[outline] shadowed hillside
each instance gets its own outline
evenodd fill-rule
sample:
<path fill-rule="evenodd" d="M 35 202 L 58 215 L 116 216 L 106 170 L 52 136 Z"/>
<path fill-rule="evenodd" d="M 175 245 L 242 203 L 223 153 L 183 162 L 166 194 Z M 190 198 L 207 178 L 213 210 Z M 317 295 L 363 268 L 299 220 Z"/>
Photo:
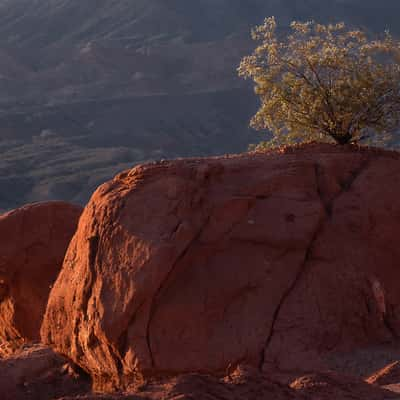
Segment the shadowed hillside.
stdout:
<path fill-rule="evenodd" d="M 262 136 L 248 129 L 246 124 L 258 105 L 250 87 L 236 77 L 236 68 L 242 56 L 254 47 L 249 37 L 250 27 L 261 22 L 265 16 L 274 15 L 285 25 L 293 19 L 344 20 L 350 24 L 364 26 L 375 32 L 389 27 L 395 35 L 399 31 L 397 17 L 400 7 L 398 0 L 385 0 L 384 5 L 371 0 L 332 1 L 328 3 L 312 0 L 266 0 L 204 0 L 193 2 L 178 0 L 84 0 L 0 0 L 0 145 L 3 150 L 0 166 L 0 178 L 14 189 L 0 197 L 0 210 L 29 201 L 58 198 L 83 202 L 98 182 L 111 176 L 121 164 L 128 165 L 147 159 L 195 155 L 207 155 L 244 151 L 249 143 L 258 142 Z"/>

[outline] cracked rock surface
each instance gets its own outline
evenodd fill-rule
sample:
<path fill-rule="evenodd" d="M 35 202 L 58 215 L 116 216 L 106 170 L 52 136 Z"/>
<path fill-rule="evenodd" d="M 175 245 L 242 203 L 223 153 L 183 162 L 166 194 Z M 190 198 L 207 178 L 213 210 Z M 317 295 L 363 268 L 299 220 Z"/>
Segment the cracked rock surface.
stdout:
<path fill-rule="evenodd" d="M 61 268 L 64 256 L 69 243 L 76 229 L 79 217 L 82 211 L 81 207 L 62 202 L 55 201 L 27 205 L 0 216 L 0 356 L 12 352 L 14 344 L 26 341 L 39 340 L 40 336 L 40 327 L 46 306 L 50 287 L 54 282 Z"/>
<path fill-rule="evenodd" d="M 42 340 L 70 358 L 91 375 L 96 390 L 122 389 L 140 380 L 189 373 L 206 373 L 223 377 L 240 364 L 251 365 L 261 373 L 276 371 L 290 374 L 294 371 L 313 371 L 325 367 L 325 355 L 395 340 L 400 332 L 400 293 L 398 286 L 400 215 L 400 156 L 395 153 L 349 146 L 308 145 L 283 151 L 214 158 L 167 161 L 140 166 L 120 174 L 97 189 L 84 211 L 76 233 L 67 252 L 61 272 L 52 290 L 41 330 Z"/>

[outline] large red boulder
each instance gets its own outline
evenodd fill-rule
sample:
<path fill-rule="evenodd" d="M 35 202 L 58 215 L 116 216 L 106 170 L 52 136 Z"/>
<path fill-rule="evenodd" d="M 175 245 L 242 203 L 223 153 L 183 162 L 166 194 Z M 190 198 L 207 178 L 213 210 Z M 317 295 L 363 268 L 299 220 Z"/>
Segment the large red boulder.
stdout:
<path fill-rule="evenodd" d="M 264 372 L 268 370 L 292 371 L 321 368 L 325 354 L 392 340 L 400 334 L 399 246 L 400 214 L 400 157 L 397 153 L 331 145 L 310 145 L 285 151 L 216 158 L 168 161 L 140 166 L 122 173 L 98 189 L 85 209 L 66 256 L 62 270 L 52 290 L 42 328 L 42 339 L 73 360 L 91 374 L 97 389 L 123 387 L 141 376 L 159 376 L 191 372 L 204 372 L 223 375 L 240 363 L 250 364 Z"/>
<path fill-rule="evenodd" d="M 61 202 L 47 202 L 28 205 L 9 212 L 0 216 L 0 352 L 7 352 L 13 341 L 36 340 L 40 339 L 40 328 L 51 286 L 59 273 L 67 247 L 76 229 L 79 217 L 82 211 L 81 207 Z"/>

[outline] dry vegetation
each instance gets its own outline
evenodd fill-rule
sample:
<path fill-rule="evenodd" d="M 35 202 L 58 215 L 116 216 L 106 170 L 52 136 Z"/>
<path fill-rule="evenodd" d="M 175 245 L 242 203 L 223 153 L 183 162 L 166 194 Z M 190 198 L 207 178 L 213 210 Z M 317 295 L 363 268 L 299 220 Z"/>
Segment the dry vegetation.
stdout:
<path fill-rule="evenodd" d="M 260 97 L 261 107 L 251 121 L 251 126 L 257 129 L 267 129 L 273 132 L 274 139 L 259 146 L 263 147 L 314 140 L 323 141 L 333 141 L 340 144 L 353 143 L 368 139 L 387 140 L 400 124 L 400 43 L 387 32 L 379 39 L 371 40 L 362 30 L 348 30 L 344 23 L 324 25 L 313 22 L 292 22 L 291 32 L 282 42 L 277 35 L 277 25 L 274 17 L 269 17 L 264 24 L 253 29 L 253 39 L 261 42 L 251 55 L 243 58 L 239 68 L 239 75 L 255 80 L 255 93 Z"/>

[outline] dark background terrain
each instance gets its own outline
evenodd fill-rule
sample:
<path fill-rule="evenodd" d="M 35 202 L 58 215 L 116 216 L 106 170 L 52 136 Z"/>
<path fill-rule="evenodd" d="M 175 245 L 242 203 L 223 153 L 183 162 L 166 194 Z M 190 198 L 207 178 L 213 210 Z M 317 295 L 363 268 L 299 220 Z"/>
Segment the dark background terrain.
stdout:
<path fill-rule="evenodd" d="M 364 27 L 371 31 L 382 31 L 388 27 L 394 35 L 400 34 L 400 0 L 205 0 L 0 0 L 0 211 L 36 200 L 61 199 L 84 203 L 95 188 L 118 171 L 146 160 L 196 155 L 200 156 L 244 151 L 250 143 L 256 143 L 264 136 L 247 128 L 249 118 L 256 111 L 257 101 L 249 84 L 236 77 L 236 69 L 242 56 L 248 54 L 254 46 L 249 37 L 250 27 L 261 22 L 265 16 L 275 15 L 280 23 L 287 26 L 291 20 L 345 21 L 352 25 Z"/>

